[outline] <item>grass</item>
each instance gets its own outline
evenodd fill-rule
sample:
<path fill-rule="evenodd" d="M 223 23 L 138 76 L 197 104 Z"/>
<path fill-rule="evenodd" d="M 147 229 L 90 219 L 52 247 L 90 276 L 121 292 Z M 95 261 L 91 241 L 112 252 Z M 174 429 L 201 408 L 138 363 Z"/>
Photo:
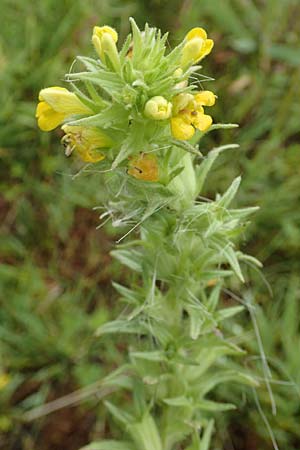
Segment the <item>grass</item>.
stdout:
<path fill-rule="evenodd" d="M 38 132 L 34 116 L 38 91 L 61 80 L 76 54 L 93 52 L 90 46 L 91 27 L 97 23 L 108 23 L 121 29 L 121 36 L 127 31 L 127 17 L 133 13 L 142 25 L 145 20 L 173 32 L 180 40 L 189 28 L 203 25 L 215 39 L 215 51 L 204 63 L 206 73 L 217 79 L 203 87 L 216 91 L 219 98 L 213 112 L 216 121 L 240 123 L 240 130 L 227 132 L 216 132 L 203 141 L 207 150 L 216 145 L 238 142 L 241 148 L 224 156 L 212 174 L 207 194 L 216 188 L 222 191 L 235 175 L 242 173 L 243 181 L 238 204 L 261 206 L 245 236 L 247 251 L 260 259 L 265 265 L 263 275 L 274 291 L 272 298 L 261 277 L 251 274 L 255 281 L 251 287 L 254 296 L 264 312 L 257 314 L 266 353 L 271 361 L 281 361 L 271 365 L 275 380 L 293 381 L 294 385 L 273 384 L 279 412 L 275 418 L 270 412 L 269 398 L 264 388 L 258 391 L 259 400 L 282 449 L 295 450 L 299 447 L 299 412 L 296 389 L 300 389 L 298 347 L 300 336 L 298 316 L 299 290 L 298 278 L 300 255 L 300 164 L 299 115 L 300 36 L 297 24 L 300 8 L 296 0 L 228 0 L 203 2 L 178 0 L 171 9 L 168 1 L 57 1 L 29 2 L 4 0 L 1 6 L 2 18 L 0 45 L 0 104 L 0 154 L 3 162 L 1 168 L 1 253 L 0 372 L 8 374 L 9 383 L 0 390 L 0 447 L 28 449 L 60 448 L 58 442 L 66 436 L 52 415 L 28 425 L 22 423 L 23 412 L 95 381 L 110 367 L 118 363 L 122 351 L 108 342 L 101 346 L 91 338 L 96 327 L 113 313 L 113 292 L 109 279 L 123 276 L 108 256 L 114 230 L 96 231 L 97 213 L 90 211 L 104 199 L 96 176 L 71 178 L 79 168 L 65 160 L 57 135 Z M 69 449 L 77 449 L 91 438 L 91 433 L 101 436 L 97 416 L 103 418 L 103 411 L 96 401 L 90 400 L 79 407 L 57 416 L 62 424 L 78 424 L 74 439 L 67 443 Z M 271 448 L 269 437 L 252 395 L 247 393 L 247 403 L 244 410 L 246 419 L 237 421 L 243 430 L 251 427 L 253 436 L 260 435 L 265 449 Z M 237 437 L 232 439 L 236 449 L 246 448 Z M 255 355 L 258 351 L 253 342 L 248 349 Z M 248 330 L 254 343 L 252 328 Z M 240 392 L 225 395 L 240 396 Z"/>

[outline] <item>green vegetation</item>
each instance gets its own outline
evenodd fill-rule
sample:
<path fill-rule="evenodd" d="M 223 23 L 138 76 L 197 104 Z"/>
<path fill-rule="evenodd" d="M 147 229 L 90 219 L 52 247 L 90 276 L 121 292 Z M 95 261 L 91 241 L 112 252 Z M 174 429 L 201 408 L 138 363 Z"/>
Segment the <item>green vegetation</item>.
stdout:
<path fill-rule="evenodd" d="M 258 304 L 257 319 L 265 351 L 275 382 L 271 384 L 277 406 L 277 415 L 273 415 L 266 382 L 255 392 L 235 386 L 218 391 L 220 398 L 242 406 L 224 422 L 224 433 L 217 436 L 216 448 L 247 450 L 254 448 L 272 450 L 270 434 L 257 405 L 259 403 L 281 449 L 294 450 L 299 448 L 300 333 L 299 324 L 300 199 L 299 84 L 300 67 L 299 2 L 295 0 L 248 1 L 244 0 L 175 1 L 170 8 L 170 1 L 113 1 L 47 0 L 32 2 L 3 0 L 1 4 L 0 59 L 0 93 L 1 219 L 0 314 L 0 448 L 30 450 L 60 449 L 63 441 L 67 450 L 74 450 L 109 433 L 112 426 L 98 399 L 102 394 L 98 386 L 93 384 L 111 369 L 122 363 L 123 341 L 116 348 L 107 337 L 101 344 L 93 337 L 95 329 L 102 323 L 116 316 L 114 301 L 116 294 L 110 283 L 111 277 L 118 281 L 128 275 L 108 256 L 114 240 L 114 229 L 96 230 L 99 214 L 91 208 L 101 205 L 104 195 L 97 174 L 82 174 L 74 178 L 79 168 L 65 160 L 59 141 L 59 132 L 47 135 L 38 131 L 34 116 L 38 92 L 41 88 L 57 84 L 77 54 L 91 54 L 90 38 L 92 25 L 106 23 L 121 30 L 121 38 L 126 35 L 129 15 L 134 15 L 141 26 L 146 20 L 181 39 L 191 26 L 204 26 L 216 42 L 211 58 L 204 60 L 205 73 L 217 79 L 204 85 L 218 94 L 219 99 L 212 111 L 215 121 L 239 123 L 240 129 L 208 135 L 203 142 L 208 150 L 217 145 L 238 142 L 240 147 L 221 156 L 210 177 L 205 196 L 217 189 L 222 193 L 236 175 L 242 174 L 243 179 L 236 204 L 240 206 L 259 205 L 261 210 L 254 215 L 244 238 L 243 250 L 264 262 L 263 277 L 250 267 L 252 283 L 242 293 L 233 285 L 233 293 Z M 258 358 L 260 354 L 253 324 L 248 316 L 242 329 L 236 330 L 237 340 L 248 341 L 249 369 L 265 377 Z M 56 398 L 62 398 L 56 413 L 45 416 L 46 409 L 35 410 L 36 418 L 24 414 Z M 75 391 L 76 395 L 70 399 L 63 396 Z M 231 300 L 228 293 L 223 301 Z"/>

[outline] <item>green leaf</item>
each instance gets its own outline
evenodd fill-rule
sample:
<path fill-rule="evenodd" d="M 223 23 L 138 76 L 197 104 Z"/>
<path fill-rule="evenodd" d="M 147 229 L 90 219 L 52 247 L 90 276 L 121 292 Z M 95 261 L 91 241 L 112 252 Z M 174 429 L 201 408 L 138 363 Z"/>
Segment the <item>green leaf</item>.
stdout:
<path fill-rule="evenodd" d="M 196 403 L 197 408 L 198 408 L 203 411 L 218 412 L 231 410 L 236 409 L 236 406 L 232 404 L 228 403 L 223 403 L 206 400 L 202 400 L 202 401 Z"/>
<path fill-rule="evenodd" d="M 104 67 L 102 63 L 98 60 L 93 59 L 93 58 L 82 56 L 77 56 L 76 59 L 77 60 L 83 64 L 87 70 L 92 72 L 96 72 L 100 69 L 103 69 Z"/>
<path fill-rule="evenodd" d="M 208 311 L 212 312 L 215 311 L 216 308 L 218 304 L 220 297 L 220 293 L 222 285 L 223 284 L 219 283 L 215 285 L 211 292 L 208 300 L 207 307 Z"/>
<path fill-rule="evenodd" d="M 158 351 L 146 352 L 148 351 L 142 352 L 130 352 L 130 356 L 134 358 L 142 359 L 150 361 L 166 361 L 166 359 L 167 359 L 164 351 L 162 350 L 163 351 Z"/>
<path fill-rule="evenodd" d="M 133 322 L 135 321 L 121 320 L 117 320 L 106 323 L 98 328 L 95 333 L 96 336 L 99 336 L 107 334 L 127 333 L 132 334 L 142 334 L 145 330 L 141 323 Z"/>
<path fill-rule="evenodd" d="M 299 44 L 296 48 L 295 46 L 290 46 L 282 44 L 272 44 L 267 50 L 269 54 L 273 59 L 287 63 L 292 66 L 296 67 L 300 67 L 300 49 Z"/>
<path fill-rule="evenodd" d="M 210 444 L 214 427 L 214 421 L 215 420 L 211 419 L 206 426 L 200 443 L 199 450 L 209 450 L 210 448 Z"/>
<path fill-rule="evenodd" d="M 237 192 L 241 182 L 241 178 L 240 176 L 234 179 L 234 180 L 228 189 L 221 197 L 217 202 L 217 206 L 218 205 L 225 208 L 228 207 L 234 198 Z"/>
<path fill-rule="evenodd" d="M 117 421 L 124 425 L 128 425 L 130 423 L 134 420 L 134 417 L 130 414 L 124 411 L 124 409 L 119 408 L 114 405 L 108 401 L 105 401 L 104 403 L 107 408 Z"/>
<path fill-rule="evenodd" d="M 198 194 L 200 194 L 203 188 L 203 186 L 209 171 L 220 153 L 229 149 L 238 148 L 239 146 L 234 144 L 231 144 L 227 145 L 221 146 L 210 151 L 208 155 L 207 155 L 202 163 L 196 168 L 197 180 L 197 190 Z"/>
<path fill-rule="evenodd" d="M 209 128 L 208 132 L 215 130 L 222 129 L 230 129 L 237 128 L 240 126 L 237 124 L 226 123 L 228 124 L 217 123 L 219 124 L 214 124 Z M 237 146 L 236 149 L 238 146 L 237 144 Z"/>
<path fill-rule="evenodd" d="M 121 105 L 115 103 L 111 106 L 107 107 L 97 114 L 92 115 L 87 117 L 71 121 L 67 123 L 72 126 L 86 126 L 93 127 L 91 126 L 102 128 L 104 129 L 113 128 L 115 124 L 123 121 L 127 121 L 128 113 Z"/>
<path fill-rule="evenodd" d="M 131 269 L 137 272 L 142 272 L 142 267 L 141 262 L 142 260 L 140 251 L 134 250 L 135 249 L 126 250 L 118 249 L 120 250 L 115 250 L 111 252 L 111 255 L 118 259 L 121 263 L 125 265 Z"/>
<path fill-rule="evenodd" d="M 244 278 L 240 268 L 239 262 L 237 258 L 236 252 L 234 250 L 231 246 L 232 245 L 228 245 L 223 248 L 218 245 L 217 247 L 220 252 L 220 254 L 223 254 L 230 265 L 239 279 L 243 282 L 244 282 Z"/>
<path fill-rule="evenodd" d="M 180 396 L 180 397 L 169 398 L 165 398 L 163 401 L 167 404 L 171 406 L 182 407 L 193 407 L 194 404 L 191 399 L 188 398 L 184 396 Z"/>
<path fill-rule="evenodd" d="M 107 441 L 95 442 L 81 448 L 80 450 L 134 450 L 135 448 L 134 444 L 130 442 L 111 440 L 105 440 Z"/>
<path fill-rule="evenodd" d="M 232 219 L 242 219 L 256 212 L 261 208 L 257 207 L 246 207 L 248 208 L 235 209 L 231 209 L 228 211 Z"/>
<path fill-rule="evenodd" d="M 138 422 L 128 425 L 127 430 L 131 434 L 132 438 L 136 444 L 136 447 L 140 450 L 163 450 L 161 440 L 158 429 L 154 420 L 150 414 L 146 413 L 143 418 L 141 422 Z"/>
<path fill-rule="evenodd" d="M 235 315 L 241 312 L 245 309 L 244 306 L 234 306 L 236 307 L 232 307 L 226 308 L 216 311 L 215 316 L 216 321 L 219 322 Z"/>
<path fill-rule="evenodd" d="M 135 305 L 139 303 L 139 297 L 137 293 L 137 292 L 122 285 L 118 283 L 113 281 L 112 284 L 113 286 L 116 290 L 127 302 L 132 304 Z"/>
<path fill-rule="evenodd" d="M 236 251 L 237 256 L 240 261 L 245 261 L 251 263 L 260 268 L 264 267 L 263 266 L 263 264 L 256 258 L 250 255 L 248 255 L 238 251 L 237 253 Z"/>

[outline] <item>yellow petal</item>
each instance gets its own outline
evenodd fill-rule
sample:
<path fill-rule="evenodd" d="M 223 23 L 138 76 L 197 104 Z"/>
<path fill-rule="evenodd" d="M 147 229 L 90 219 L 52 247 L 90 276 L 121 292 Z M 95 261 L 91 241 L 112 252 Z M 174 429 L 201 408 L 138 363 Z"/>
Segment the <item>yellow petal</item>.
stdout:
<path fill-rule="evenodd" d="M 36 116 L 38 119 L 38 124 L 39 128 L 43 131 L 50 131 L 54 129 L 58 126 L 63 122 L 65 118 L 65 114 L 59 113 L 55 111 L 45 102 L 40 102 L 37 107 L 36 112 Z"/>
<path fill-rule="evenodd" d="M 201 105 L 197 104 L 196 107 L 196 111 L 197 113 L 204 114 L 204 109 Z"/>
<path fill-rule="evenodd" d="M 92 42 L 96 51 L 98 55 L 102 60 L 103 57 L 103 52 L 101 44 L 101 42 L 100 38 L 96 35 L 94 34 L 92 37 Z"/>
<path fill-rule="evenodd" d="M 186 122 L 183 118 L 179 117 L 173 117 L 171 120 L 171 128 L 172 134 L 176 139 L 183 140 L 187 140 L 192 138 L 195 132 L 194 128 L 191 124 Z"/>
<path fill-rule="evenodd" d="M 193 64 L 202 59 L 203 55 L 203 49 L 205 42 L 202 38 L 200 38 L 196 37 L 191 40 L 188 41 L 183 48 L 182 53 L 181 64 L 184 68 L 184 66 Z"/>
<path fill-rule="evenodd" d="M 196 128 L 203 132 L 207 131 L 210 127 L 211 126 L 213 121 L 211 116 L 203 114 L 198 114 L 196 118 L 193 123 Z"/>
<path fill-rule="evenodd" d="M 120 70 L 120 59 L 116 44 L 111 34 L 108 33 L 104 33 L 102 38 L 101 41 L 101 50 L 102 54 L 100 56 L 102 60 L 104 58 L 104 54 L 108 55 L 113 66 L 116 72 Z"/>
<path fill-rule="evenodd" d="M 53 109 L 45 102 L 43 101 L 40 101 L 37 106 L 36 111 L 35 117 L 37 118 L 39 117 L 46 112 L 47 112 Z"/>
<path fill-rule="evenodd" d="M 53 86 L 55 87 L 47 88 L 48 89 L 53 89 L 62 91 L 66 91 L 66 88 L 61 87 L 57 86 Z M 42 95 L 41 96 L 41 92 L 44 90 L 41 90 L 39 94 L 39 101 L 43 101 L 44 99 Z"/>
<path fill-rule="evenodd" d="M 118 33 L 112 28 L 108 26 L 104 26 L 100 27 L 99 26 L 95 26 L 93 30 L 93 35 L 95 35 L 99 37 L 100 41 L 105 33 L 109 34 L 114 39 L 112 40 L 116 43 L 118 40 Z"/>
<path fill-rule="evenodd" d="M 207 39 L 204 44 L 203 48 L 202 49 L 202 55 L 201 59 L 202 59 L 210 53 L 214 45 L 214 41 L 211 39 Z"/>
<path fill-rule="evenodd" d="M 197 27 L 192 29 L 191 29 L 186 36 L 186 38 L 188 41 L 195 38 L 201 38 L 205 40 L 207 38 L 207 34 L 205 30 L 203 28 Z"/>
<path fill-rule="evenodd" d="M 57 112 L 62 113 L 66 115 L 79 114 L 91 114 L 92 112 L 89 108 L 82 103 L 75 94 L 71 92 L 64 88 L 58 87 L 51 87 L 40 90 L 39 99 L 47 103 Z"/>
<path fill-rule="evenodd" d="M 186 93 L 183 93 L 179 94 L 172 99 L 173 107 L 173 115 L 177 115 L 178 112 L 184 109 L 192 102 L 194 98 L 192 94 Z"/>
<path fill-rule="evenodd" d="M 213 92 L 209 91 L 201 91 L 195 95 L 195 99 L 197 104 L 205 106 L 213 106 L 215 103 L 216 98 Z"/>

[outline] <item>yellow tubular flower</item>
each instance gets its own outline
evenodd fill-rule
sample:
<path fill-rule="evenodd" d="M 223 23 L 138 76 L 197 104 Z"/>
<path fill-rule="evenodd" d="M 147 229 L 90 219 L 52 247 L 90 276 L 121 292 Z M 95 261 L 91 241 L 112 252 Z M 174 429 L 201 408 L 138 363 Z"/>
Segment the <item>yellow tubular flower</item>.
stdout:
<path fill-rule="evenodd" d="M 173 100 L 173 109 L 174 115 L 171 119 L 171 128 L 172 134 L 176 139 L 183 140 L 188 140 L 192 138 L 195 133 L 195 129 L 198 129 L 203 132 L 208 130 L 212 123 L 212 118 L 204 113 L 203 106 L 213 106 L 215 102 L 215 95 L 209 91 L 202 91 L 194 95 L 183 93 L 176 96 Z"/>
<path fill-rule="evenodd" d="M 65 132 L 65 136 L 61 139 L 66 149 L 66 155 L 68 156 L 75 150 L 83 161 L 93 163 L 98 162 L 104 159 L 105 155 L 98 150 L 101 149 L 106 149 L 112 146 L 112 140 L 97 128 L 93 127 L 73 126 L 65 125 L 61 128 Z"/>
<path fill-rule="evenodd" d="M 105 61 L 105 53 L 108 54 L 116 70 L 118 69 L 120 65 L 118 52 L 117 49 L 116 44 L 118 40 L 118 35 L 116 31 L 112 28 L 108 26 L 99 27 L 95 26 L 93 30 L 92 41 L 96 51 L 103 62 Z"/>
<path fill-rule="evenodd" d="M 203 28 L 192 28 L 186 36 L 186 43 L 183 48 L 181 63 L 183 67 L 197 63 L 210 53 L 213 47 L 214 43 L 212 39 L 207 39 L 207 34 Z"/>
<path fill-rule="evenodd" d="M 138 156 L 130 159 L 128 173 L 132 176 L 138 179 L 145 181 L 149 181 L 154 182 L 159 180 L 159 174 L 157 160 L 155 156 L 146 153 L 142 153 Z"/>
<path fill-rule="evenodd" d="M 156 120 L 163 120 L 167 119 L 171 116 L 172 110 L 172 103 L 168 102 L 164 97 L 160 96 L 156 96 L 148 100 L 145 106 L 144 112 L 147 117 Z"/>
<path fill-rule="evenodd" d="M 74 114 L 90 114 L 93 112 L 80 101 L 76 95 L 65 88 L 59 87 L 49 87 L 51 88 L 42 89 L 39 94 L 39 102 L 37 106 L 36 113 L 39 128 L 44 131 L 51 131 L 61 124 L 66 118 Z"/>

